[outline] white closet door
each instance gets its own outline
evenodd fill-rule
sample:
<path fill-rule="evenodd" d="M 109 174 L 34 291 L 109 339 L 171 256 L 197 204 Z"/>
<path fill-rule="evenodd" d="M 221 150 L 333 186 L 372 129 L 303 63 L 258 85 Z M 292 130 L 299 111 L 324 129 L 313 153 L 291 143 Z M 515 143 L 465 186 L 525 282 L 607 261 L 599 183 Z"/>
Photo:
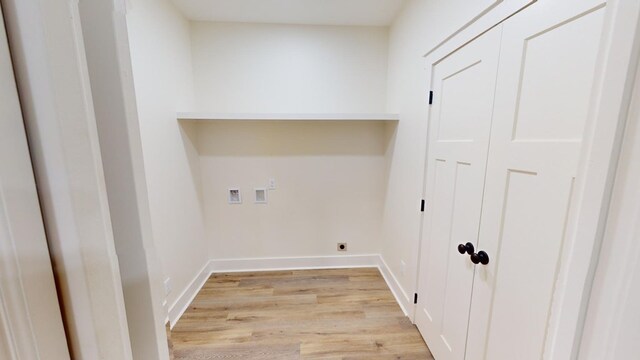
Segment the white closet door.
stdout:
<path fill-rule="evenodd" d="M 444 59 L 434 67 L 432 81 L 435 98 L 431 110 L 428 166 L 426 219 L 420 273 L 419 297 L 416 321 L 418 326 L 434 355 L 439 360 L 460 360 L 464 358 L 474 267 L 467 254 L 463 255 L 458 252 L 458 245 L 470 242 L 475 245 L 478 233 L 485 173 L 501 33 L 500 25 Z"/>
<path fill-rule="evenodd" d="M 69 355 L 58 301 L 30 159 L 5 31 L 0 9 L 0 359 L 47 359 L 56 360 L 69 359 Z"/>
<path fill-rule="evenodd" d="M 580 0 L 557 1 L 541 0 L 504 23 L 495 100 L 495 105 L 479 242 L 479 248 L 489 254 L 490 264 L 476 266 L 466 360 L 513 360 L 542 359 L 551 307 L 563 241 L 572 233 L 572 215 L 577 199 L 572 199 L 593 82 L 605 8 L 602 1 Z"/>

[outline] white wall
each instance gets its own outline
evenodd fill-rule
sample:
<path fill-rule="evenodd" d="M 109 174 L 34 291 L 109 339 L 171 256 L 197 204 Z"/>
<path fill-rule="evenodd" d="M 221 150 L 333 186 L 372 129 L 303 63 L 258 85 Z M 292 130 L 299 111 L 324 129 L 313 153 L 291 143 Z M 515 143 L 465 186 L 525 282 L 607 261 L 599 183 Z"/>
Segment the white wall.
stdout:
<path fill-rule="evenodd" d="M 383 258 L 401 285 L 407 297 L 411 297 L 416 285 L 420 223 L 419 201 L 422 197 L 427 126 L 426 122 L 429 85 L 426 82 L 426 73 L 422 56 L 432 48 L 475 17 L 494 1 L 486 0 L 471 3 L 463 0 L 408 0 L 391 27 L 389 38 L 388 82 L 388 101 L 387 112 L 400 113 L 400 120 L 395 136 L 394 144 L 389 154 L 390 168 L 384 213 L 382 251 Z M 401 262 L 407 264 L 403 275 Z"/>
<path fill-rule="evenodd" d="M 349 254 L 379 253 L 380 227 L 386 177 L 387 125 L 383 123 L 297 123 L 258 125 L 221 123 L 216 125 L 178 124 L 175 111 L 258 112 L 383 112 L 386 105 L 386 84 L 388 28 L 214 23 L 188 23 L 168 1 L 134 0 L 127 17 L 153 231 L 165 276 L 172 278 L 173 290 L 167 300 L 171 308 L 208 259 L 324 255 L 336 255 L 336 242 L 349 242 Z M 280 183 L 266 206 L 255 206 L 248 201 L 252 187 L 264 186 L 271 175 Z M 227 208 L 226 189 L 233 185 L 241 186 L 247 199 L 243 205 Z M 267 133 L 271 136 L 267 142 L 252 142 Z"/>
<path fill-rule="evenodd" d="M 386 171 L 385 155 L 389 141 L 385 123 L 367 122 L 245 122 L 241 123 L 219 122 L 214 124 L 196 125 L 195 131 L 199 150 L 203 201 L 211 257 L 215 259 L 336 255 L 336 242 L 348 242 L 348 254 L 378 253 Z M 193 22 L 191 28 L 196 110 L 220 112 L 273 112 L 280 113 L 303 112 L 317 113 L 338 112 L 370 113 L 385 111 L 388 37 L 388 28 Z M 253 205 L 253 188 L 266 186 L 270 176 L 277 179 L 278 189 L 269 193 L 269 205 Z M 244 199 L 243 205 L 227 205 L 227 189 L 232 186 L 242 187 Z"/>
<path fill-rule="evenodd" d="M 379 27 L 352 27 L 194 22 L 191 28 L 196 100 L 197 110 L 223 112 L 383 112 L 386 102 L 387 44 L 388 29 Z"/>
<path fill-rule="evenodd" d="M 191 70 L 191 56 L 189 24 L 168 0 L 133 0 L 127 16 L 132 63 L 149 197 L 153 235 L 165 276 L 170 277 L 173 290 L 167 298 L 168 306 L 172 305 L 201 270 L 209 258 L 207 246 L 204 239 L 205 234 L 197 184 L 194 180 L 198 178 L 197 169 L 190 166 L 197 159 L 194 147 L 184 133 L 176 118 L 176 110 L 193 107 L 193 78 Z"/>
<path fill-rule="evenodd" d="M 488 7 L 494 1 L 486 0 L 470 5 L 461 0 L 408 1 L 390 30 L 386 28 L 195 22 L 190 25 L 165 1 L 152 6 L 149 0 L 135 0 L 129 19 L 131 43 L 154 230 L 167 275 L 174 278 L 174 289 L 183 289 L 206 258 L 228 258 L 335 254 L 335 243 L 345 238 L 350 242 L 350 253 L 381 252 L 408 296 L 415 288 L 420 220 L 419 203 L 422 193 L 426 139 L 426 98 L 428 90 L 422 55 Z M 357 131 L 349 130 L 343 135 L 337 124 L 314 128 L 324 143 L 302 144 L 313 125 L 278 124 L 274 126 L 220 123 L 214 125 L 176 124 L 175 110 L 229 112 L 399 112 L 402 118 L 398 126 L 368 125 Z M 265 184 L 272 175 L 278 180 L 278 190 L 271 192 L 269 206 L 251 205 L 249 190 Z M 244 190 L 245 204 L 233 208 L 226 205 L 226 188 L 239 185 Z M 342 147 L 339 154 L 331 154 L 330 141 L 353 142 Z M 301 194 L 309 194 L 307 208 L 297 211 Z M 382 229 L 374 225 L 378 211 Z M 330 180 L 334 191 L 321 185 Z M 357 223 L 342 221 L 351 215 Z M 205 216 L 204 223 L 199 212 L 203 208 Z"/>
<path fill-rule="evenodd" d="M 385 155 L 389 141 L 386 122 L 298 122 L 284 121 L 280 122 L 220 122 L 198 125 L 197 139 L 202 173 L 203 195 L 211 254 L 216 259 L 372 254 L 379 253 L 380 228 L 386 177 L 386 164 Z M 268 192 L 268 204 L 255 204 L 253 190 L 257 187 L 266 187 L 270 178 L 275 178 L 277 189 Z M 227 204 L 227 192 L 229 187 L 238 187 L 242 190 L 243 204 Z M 348 242 L 347 253 L 337 252 L 337 242 Z"/>

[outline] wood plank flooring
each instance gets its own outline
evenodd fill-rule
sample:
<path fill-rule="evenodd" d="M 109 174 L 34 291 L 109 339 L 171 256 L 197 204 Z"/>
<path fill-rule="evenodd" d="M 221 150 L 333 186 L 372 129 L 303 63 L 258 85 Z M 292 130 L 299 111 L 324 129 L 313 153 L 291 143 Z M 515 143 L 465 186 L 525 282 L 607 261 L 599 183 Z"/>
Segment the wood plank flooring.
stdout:
<path fill-rule="evenodd" d="M 273 359 L 277 360 L 300 359 L 381 359 L 433 359 L 415 326 L 405 317 L 378 270 L 374 268 L 363 268 L 215 274 L 210 278 L 171 332 L 175 360 L 236 359 Z"/>

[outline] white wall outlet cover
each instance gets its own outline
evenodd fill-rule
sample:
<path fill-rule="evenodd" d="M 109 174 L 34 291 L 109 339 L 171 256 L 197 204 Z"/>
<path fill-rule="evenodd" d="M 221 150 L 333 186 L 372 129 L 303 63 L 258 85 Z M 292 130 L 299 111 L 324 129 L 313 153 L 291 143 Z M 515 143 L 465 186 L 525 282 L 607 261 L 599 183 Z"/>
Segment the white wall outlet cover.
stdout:
<path fill-rule="evenodd" d="M 256 188 L 254 189 L 255 197 L 255 203 L 260 204 L 266 204 L 267 202 L 267 190 L 264 188 Z"/>
<path fill-rule="evenodd" d="M 240 190 L 239 188 L 229 188 L 228 191 L 228 203 L 231 204 L 241 204 L 242 200 Z"/>
<path fill-rule="evenodd" d="M 276 179 L 274 178 L 270 178 L 269 180 L 268 189 L 271 190 L 275 190 L 276 188 Z"/>

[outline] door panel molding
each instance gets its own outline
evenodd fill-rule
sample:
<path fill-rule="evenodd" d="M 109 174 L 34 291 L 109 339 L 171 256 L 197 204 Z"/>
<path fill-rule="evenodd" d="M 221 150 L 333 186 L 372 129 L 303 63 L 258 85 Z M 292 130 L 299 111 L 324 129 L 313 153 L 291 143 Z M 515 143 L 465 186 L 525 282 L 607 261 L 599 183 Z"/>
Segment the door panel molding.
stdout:
<path fill-rule="evenodd" d="M 74 357 L 85 359 L 133 359 L 117 256 L 115 249 L 88 71 L 77 0 L 1 0 L 6 23 L 25 124 L 29 137 L 33 164 L 49 247 L 55 264 L 61 302 L 64 309 L 67 338 Z"/>
<path fill-rule="evenodd" d="M 639 57 L 640 37 L 638 30 L 640 15 L 640 0 L 608 0 L 606 4 L 606 10 L 597 68 L 583 143 L 584 147 L 581 157 L 578 176 L 584 180 L 575 183 L 575 191 L 581 200 L 576 206 L 575 232 L 564 244 L 561 256 L 562 266 L 558 275 L 544 355 L 544 359 L 577 359 L 589 294 L 593 280 L 594 268 L 603 236 L 608 211 L 627 113 L 629 107 L 635 73 Z"/>
<path fill-rule="evenodd" d="M 578 172 L 585 122 L 590 107 L 589 94 L 592 88 L 605 9 L 600 1 L 578 1 L 561 2 L 541 1 L 505 21 L 501 52 L 488 167 L 479 244 L 495 261 L 487 266 L 477 267 L 474 285 L 467 353 L 467 359 L 539 359 L 543 357 L 559 265 L 565 264 L 561 251 L 566 238 L 574 235 L 574 215 L 567 224 L 566 213 L 574 214 L 581 195 L 570 198 L 571 185 Z"/>
<path fill-rule="evenodd" d="M 61 360 L 70 359 L 44 230 L 22 116 L 4 24 L 2 9 L 0 9 L 0 359 L 44 359 Z"/>
<path fill-rule="evenodd" d="M 6 204 L 0 187 L 0 254 L 2 254 L 0 266 L 0 315 L 3 330 L 1 333 L 5 347 L 0 347 L 6 352 L 0 353 L 3 359 L 38 358 L 38 345 L 29 314 L 29 310 L 20 273 L 20 266 L 17 260 L 19 256 L 15 250 L 14 238 L 11 233 L 9 223 L 5 209 Z M 0 162 L 0 166 L 5 165 Z"/>
<path fill-rule="evenodd" d="M 567 166 L 573 170 L 565 176 L 566 186 L 563 192 L 571 200 L 563 210 L 562 219 L 572 218 L 573 233 L 569 231 L 570 224 L 562 225 L 563 240 L 560 244 L 560 253 L 556 261 L 552 300 L 549 304 L 548 316 L 542 357 L 550 359 L 576 359 L 576 346 L 581 336 L 580 330 L 585 310 L 585 294 L 589 292 L 592 275 L 592 258 L 601 238 L 603 222 L 607 214 L 607 206 L 620 145 L 625 112 L 628 107 L 635 67 L 638 59 L 638 20 L 640 12 L 640 0 L 611 0 L 607 1 L 581 1 L 578 5 L 571 1 L 565 6 L 574 6 L 575 16 L 557 24 L 561 26 L 602 9 L 605 13 L 602 39 L 599 43 L 596 77 L 591 88 L 584 137 L 581 141 L 573 136 L 558 137 L 552 147 L 556 151 L 568 153 L 568 158 L 580 158 L 576 166 L 574 161 L 560 160 L 558 166 Z M 522 8 L 508 14 L 487 16 L 426 54 L 427 82 L 432 83 L 434 77 L 432 67 L 451 53 L 497 23 L 509 17 Z M 537 136 L 518 139 L 514 127 L 512 137 L 514 146 L 544 145 L 545 137 Z M 523 171 L 533 171 L 541 164 L 534 159 L 524 166 L 509 164 L 511 169 Z M 429 251 L 425 238 L 421 236 L 420 245 L 422 254 Z M 424 232 L 431 225 L 425 213 L 422 227 Z M 426 315 L 418 309 L 414 320 Z M 426 260 L 424 256 L 419 255 L 420 264 Z M 533 35 L 548 32 L 553 26 Z M 425 176 L 433 176 L 429 169 Z M 434 128 L 430 125 L 428 131 L 433 132 Z M 422 281 L 419 273 L 417 284 Z M 435 116 L 431 110 L 428 117 Z M 427 155 L 433 150 L 428 148 Z M 596 43 L 599 39 L 590 39 Z M 598 119 L 610 119 L 605 122 Z"/>
<path fill-rule="evenodd" d="M 430 170 L 427 188 L 429 206 L 424 214 L 429 224 L 424 227 L 423 237 L 426 241 L 420 256 L 426 260 L 420 263 L 420 273 L 425 275 L 420 278 L 416 322 L 436 358 L 462 360 L 464 355 L 474 270 L 468 254 L 459 254 L 458 243 L 476 242 L 478 232 L 491 123 L 491 118 L 502 27 L 497 27 L 434 66 L 434 90 L 438 97 L 431 111 L 433 115 L 433 131 L 430 135 L 428 166 Z"/>

